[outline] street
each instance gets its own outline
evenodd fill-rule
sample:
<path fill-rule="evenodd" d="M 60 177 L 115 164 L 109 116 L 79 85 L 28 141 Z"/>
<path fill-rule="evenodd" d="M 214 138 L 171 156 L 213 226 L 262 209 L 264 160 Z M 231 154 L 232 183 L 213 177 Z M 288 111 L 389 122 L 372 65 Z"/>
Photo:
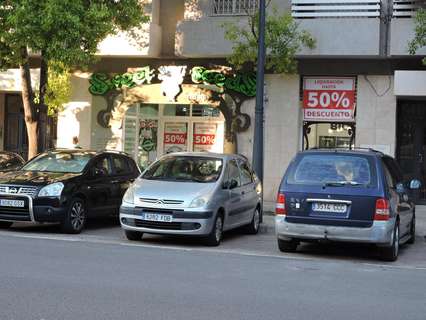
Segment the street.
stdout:
<path fill-rule="evenodd" d="M 426 308 L 424 302 L 426 282 L 426 209 L 417 207 L 418 223 L 416 244 L 403 246 L 399 260 L 395 263 L 384 263 L 378 260 L 374 248 L 356 245 L 314 244 L 304 245 L 297 254 L 283 254 L 278 251 L 275 241 L 272 216 L 265 216 L 265 224 L 258 236 L 249 236 L 238 230 L 227 234 L 221 246 L 216 248 L 205 248 L 195 239 L 148 236 L 141 242 L 130 242 L 124 239 L 119 227 L 110 220 L 92 222 L 86 231 L 76 236 L 60 234 L 55 226 L 19 226 L 0 231 L 1 264 L 0 291 L 0 320 L 33 319 L 37 320 L 76 319 L 309 319 L 424 319 Z"/>

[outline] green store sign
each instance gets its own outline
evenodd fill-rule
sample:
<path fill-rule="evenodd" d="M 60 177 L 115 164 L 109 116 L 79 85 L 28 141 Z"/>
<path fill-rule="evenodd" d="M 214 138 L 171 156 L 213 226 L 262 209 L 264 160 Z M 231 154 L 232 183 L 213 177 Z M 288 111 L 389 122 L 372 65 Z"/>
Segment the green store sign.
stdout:
<path fill-rule="evenodd" d="M 225 90 L 233 91 L 248 97 L 254 97 L 256 94 L 256 76 L 254 72 L 250 73 L 245 73 L 227 74 L 214 70 L 210 70 L 204 67 L 196 66 L 191 69 L 190 74 L 192 83 L 199 84 L 214 85 Z M 94 73 L 89 80 L 90 84 L 89 91 L 92 95 L 104 95 L 113 90 L 119 90 L 124 87 L 127 88 L 131 88 L 145 84 L 151 84 L 156 75 L 155 69 L 151 69 L 148 65 L 134 72 L 130 72 L 113 76 L 111 77 L 104 73 Z"/>

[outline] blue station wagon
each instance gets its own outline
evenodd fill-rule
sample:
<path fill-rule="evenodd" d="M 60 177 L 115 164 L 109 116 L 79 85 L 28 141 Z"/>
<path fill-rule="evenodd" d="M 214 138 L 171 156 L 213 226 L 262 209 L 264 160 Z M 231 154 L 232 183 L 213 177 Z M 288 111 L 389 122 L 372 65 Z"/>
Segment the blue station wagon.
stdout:
<path fill-rule="evenodd" d="M 279 249 L 284 252 L 296 251 L 298 245 L 302 241 L 322 240 L 373 243 L 380 247 L 381 257 L 388 261 L 394 261 L 398 258 L 399 245 L 406 242 L 413 243 L 415 239 L 415 205 L 409 195 L 412 189 L 418 189 L 421 183 L 415 179 L 409 182 L 404 181 L 398 165 L 393 158 L 377 151 L 356 149 L 357 150 L 309 150 L 298 153 L 289 166 L 282 180 L 278 193 L 276 207 L 276 229 Z"/>

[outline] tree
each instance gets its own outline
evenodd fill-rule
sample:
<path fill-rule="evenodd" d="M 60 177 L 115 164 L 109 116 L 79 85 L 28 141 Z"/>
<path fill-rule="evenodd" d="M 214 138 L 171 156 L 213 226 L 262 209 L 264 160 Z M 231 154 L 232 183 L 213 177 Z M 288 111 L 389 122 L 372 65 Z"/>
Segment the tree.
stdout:
<path fill-rule="evenodd" d="M 409 50 L 410 54 L 414 54 L 421 48 L 425 46 L 426 46 L 426 9 L 419 9 L 416 14 L 415 19 L 415 35 L 414 39 L 409 42 Z M 426 64 L 426 58 L 424 58 L 422 63 Z"/>
<path fill-rule="evenodd" d="M 306 31 L 300 29 L 298 23 L 295 22 L 290 13 L 279 13 L 276 8 L 272 8 L 271 12 L 267 15 L 265 27 L 265 43 L 267 55 L 265 67 L 267 71 L 279 73 L 295 73 L 297 70 L 297 62 L 295 58 L 296 53 L 303 47 L 315 48 L 315 41 L 311 35 Z M 258 36 L 259 14 L 258 12 L 251 13 L 247 11 L 248 17 L 248 24 L 244 27 L 234 22 L 222 24 L 225 29 L 225 38 L 233 43 L 233 51 L 231 55 L 227 60 L 238 68 L 248 64 L 253 66 L 256 65 L 258 50 Z"/>
<path fill-rule="evenodd" d="M 29 144 L 28 157 L 32 157 L 38 153 L 38 139 L 43 132 L 39 125 L 40 118 L 47 113 L 46 99 L 55 99 L 53 95 L 46 96 L 49 92 L 49 75 L 53 72 L 53 77 L 66 73 L 69 68 L 84 68 L 93 62 L 98 44 L 108 35 L 113 34 L 119 30 L 127 31 L 138 27 L 148 19 L 143 13 L 143 3 L 139 0 L 45 0 L 41 1 L 33 0 L 3 0 L 0 4 L 0 68 L 4 69 L 19 66 L 22 82 L 22 97 Z M 30 57 L 35 56 L 40 62 L 40 83 L 38 90 L 33 90 L 30 74 Z"/>

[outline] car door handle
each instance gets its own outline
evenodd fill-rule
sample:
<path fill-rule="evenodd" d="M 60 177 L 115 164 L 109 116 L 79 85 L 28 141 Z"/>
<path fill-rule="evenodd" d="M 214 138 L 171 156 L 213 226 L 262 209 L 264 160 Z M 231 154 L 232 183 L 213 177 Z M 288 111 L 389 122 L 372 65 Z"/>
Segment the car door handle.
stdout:
<path fill-rule="evenodd" d="M 242 190 L 241 195 L 244 195 L 245 193 L 245 191 L 243 191 Z"/>
<path fill-rule="evenodd" d="M 116 184 L 114 183 L 118 183 L 121 181 L 117 180 L 112 180 L 111 183 Z"/>

